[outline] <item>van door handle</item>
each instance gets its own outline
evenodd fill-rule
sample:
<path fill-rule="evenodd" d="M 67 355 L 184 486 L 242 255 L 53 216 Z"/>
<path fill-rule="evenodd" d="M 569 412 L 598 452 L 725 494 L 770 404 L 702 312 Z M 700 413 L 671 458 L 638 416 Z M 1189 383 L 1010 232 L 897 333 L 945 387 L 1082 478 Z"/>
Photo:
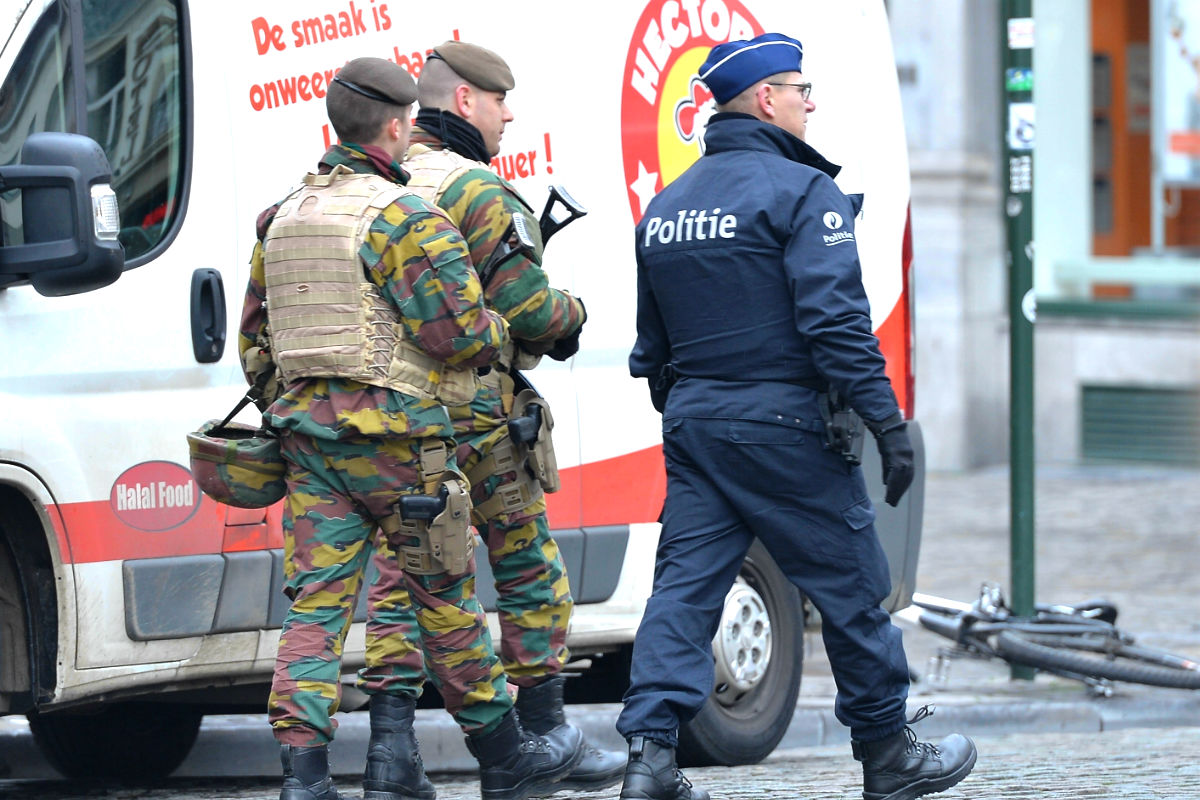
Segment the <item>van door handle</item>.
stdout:
<path fill-rule="evenodd" d="M 221 360 L 226 340 L 227 314 L 223 284 L 220 271 L 210 268 L 195 269 L 192 277 L 190 298 L 192 343 L 195 360 L 201 363 L 211 363 Z"/>

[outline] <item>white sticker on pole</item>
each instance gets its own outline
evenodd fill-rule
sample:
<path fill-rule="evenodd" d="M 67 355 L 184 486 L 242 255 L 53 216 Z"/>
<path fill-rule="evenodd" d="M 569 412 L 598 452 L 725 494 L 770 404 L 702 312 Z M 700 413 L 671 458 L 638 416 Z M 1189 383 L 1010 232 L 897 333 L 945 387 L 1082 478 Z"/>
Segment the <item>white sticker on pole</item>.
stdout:
<path fill-rule="evenodd" d="M 1034 146 L 1035 133 L 1034 116 L 1034 102 L 1015 102 L 1009 104 L 1008 136 L 1009 148 L 1013 150 L 1032 150 Z"/>
<path fill-rule="evenodd" d="M 1007 30 L 1008 46 L 1010 50 L 1032 49 L 1034 45 L 1034 19 L 1029 17 L 1023 18 L 1010 18 L 1007 22 Z"/>

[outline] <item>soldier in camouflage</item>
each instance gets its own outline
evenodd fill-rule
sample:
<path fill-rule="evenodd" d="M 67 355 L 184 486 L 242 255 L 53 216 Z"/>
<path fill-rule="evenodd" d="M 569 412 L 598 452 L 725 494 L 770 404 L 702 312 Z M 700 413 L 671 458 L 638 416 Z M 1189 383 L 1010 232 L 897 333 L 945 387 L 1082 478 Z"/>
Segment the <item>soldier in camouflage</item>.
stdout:
<path fill-rule="evenodd" d="M 517 706 L 522 723 L 541 734 L 568 727 L 563 712 L 563 667 L 567 658 L 566 635 L 573 603 L 562 557 L 548 527 L 544 493 L 513 447 L 506 422 L 514 413 L 514 373 L 535 367 L 543 354 L 564 361 L 576 353 L 586 313 L 581 300 L 551 286 L 541 264 L 541 241 L 531 254 L 506 261 L 484 285 L 486 304 L 506 319 L 512 340 L 470 404 L 450 408 L 459 463 L 472 483 L 473 518 L 486 545 L 498 595 L 502 663 L 511 683 L 518 685 Z M 506 62 L 494 52 L 473 44 L 449 40 L 433 49 L 417 81 L 420 107 L 405 165 L 411 176 L 409 188 L 445 210 L 466 238 L 474 264 L 483 264 L 499 244 L 516 212 L 533 221 L 537 215 L 516 189 L 488 166 L 498 153 L 504 128 L 514 117 L 505 100 L 515 81 Z M 584 742 L 580 762 L 562 783 L 563 788 L 596 789 L 616 783 L 624 772 L 625 754 L 601 751 Z M 529 225 L 536 238 L 538 225 Z"/>
<path fill-rule="evenodd" d="M 419 647 L 434 683 L 479 761 L 484 799 L 515 800 L 546 791 L 575 765 L 580 736 L 539 737 L 520 728 L 474 587 L 474 559 L 450 567 L 430 542 L 445 513 L 427 527 L 400 528 L 397 507 L 405 496 L 454 493 L 460 482 L 447 403 L 463 403 L 475 393 L 477 368 L 491 363 L 506 343 L 508 324 L 485 306 L 465 242 L 445 214 L 402 187 L 408 178 L 396 162 L 407 150 L 416 85 L 403 69 L 381 58 L 351 60 L 327 90 L 328 115 L 342 143 L 331 148 L 297 191 L 260 215 L 238 342 L 250 381 L 264 368 L 276 371 L 279 390 L 263 417 L 280 433 L 288 490 L 284 511 L 286 592 L 292 602 L 281 632 L 268 716 L 281 748 L 284 776 L 281 800 L 339 800 L 328 769 L 327 746 L 334 736 L 343 643 L 369 561 L 379 574 L 367 591 L 368 667 L 383 676 L 391 663 L 406 664 Z M 371 734 L 364 785 L 364 800 L 433 800 L 435 790 L 423 772 L 412 725 L 419 684 L 381 679 L 371 689 Z M 469 549 L 470 534 L 463 508 L 461 545 Z"/>

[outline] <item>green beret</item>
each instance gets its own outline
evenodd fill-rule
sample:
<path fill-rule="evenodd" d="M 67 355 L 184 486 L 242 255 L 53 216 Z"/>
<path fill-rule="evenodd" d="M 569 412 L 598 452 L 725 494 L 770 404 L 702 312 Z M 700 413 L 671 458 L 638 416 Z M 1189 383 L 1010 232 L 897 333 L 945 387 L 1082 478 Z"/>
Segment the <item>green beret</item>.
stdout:
<path fill-rule="evenodd" d="M 507 92 L 514 88 L 515 82 L 509 66 L 499 55 L 483 47 L 465 42 L 451 40 L 439 45 L 433 49 L 434 55 L 445 61 L 457 75 L 486 91 Z"/>
<path fill-rule="evenodd" d="M 386 59 L 373 57 L 360 57 L 347 62 L 335 76 L 327 97 L 344 96 L 333 102 L 348 100 L 354 95 L 402 106 L 413 104 L 417 98 L 417 89 L 415 81 L 405 69 Z"/>

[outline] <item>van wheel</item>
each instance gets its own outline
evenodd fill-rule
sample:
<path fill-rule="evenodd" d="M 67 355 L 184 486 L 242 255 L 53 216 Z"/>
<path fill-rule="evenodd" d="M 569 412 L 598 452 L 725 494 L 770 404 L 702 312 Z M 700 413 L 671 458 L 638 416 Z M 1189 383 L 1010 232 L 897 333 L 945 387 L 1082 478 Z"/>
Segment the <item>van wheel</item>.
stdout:
<path fill-rule="evenodd" d="M 803 639 L 804 617 L 800 594 L 786 578 L 759 541 L 754 540 L 737 579 L 726 598 L 721 625 L 712 645 L 717 666 L 714 690 L 697 716 L 680 728 L 677 761 L 682 766 L 732 766 L 758 763 L 774 750 L 790 725 L 798 696 L 803 664 Z"/>
<path fill-rule="evenodd" d="M 98 778 L 137 781 L 153 780 L 166 777 L 182 763 L 196 741 L 203 714 L 189 706 L 149 703 L 123 703 L 105 707 L 96 713 L 28 713 L 32 735 L 40 751 L 55 768 L 66 777 L 76 779 Z"/>

